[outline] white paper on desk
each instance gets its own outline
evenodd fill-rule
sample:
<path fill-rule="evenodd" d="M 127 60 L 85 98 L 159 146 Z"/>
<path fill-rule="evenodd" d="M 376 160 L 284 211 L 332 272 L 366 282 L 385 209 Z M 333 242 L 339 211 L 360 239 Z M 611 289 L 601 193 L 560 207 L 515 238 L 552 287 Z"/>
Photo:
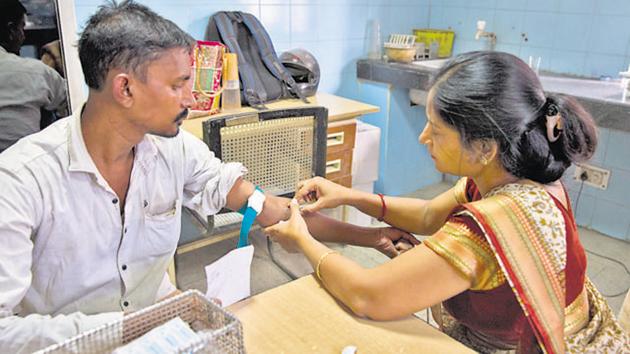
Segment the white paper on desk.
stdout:
<path fill-rule="evenodd" d="M 228 306 L 251 295 L 250 285 L 251 267 L 254 251 L 254 247 L 250 245 L 248 246 L 235 249 L 213 263 L 205 267 L 207 282 L 207 287 L 206 298 L 217 298 L 221 300 L 224 307 Z"/>

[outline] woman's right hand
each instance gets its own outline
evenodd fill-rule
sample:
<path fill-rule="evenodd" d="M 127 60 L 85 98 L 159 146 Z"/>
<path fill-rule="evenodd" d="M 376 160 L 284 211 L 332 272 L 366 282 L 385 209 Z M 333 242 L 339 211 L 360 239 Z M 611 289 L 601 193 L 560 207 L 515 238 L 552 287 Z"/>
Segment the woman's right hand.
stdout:
<path fill-rule="evenodd" d="M 311 204 L 303 206 L 301 210 L 307 213 L 319 211 L 319 210 L 329 208 L 334 208 L 345 203 L 350 197 L 352 193 L 351 189 L 340 185 L 318 176 L 298 183 L 297 191 L 294 198 L 301 203 L 306 202 Z"/>

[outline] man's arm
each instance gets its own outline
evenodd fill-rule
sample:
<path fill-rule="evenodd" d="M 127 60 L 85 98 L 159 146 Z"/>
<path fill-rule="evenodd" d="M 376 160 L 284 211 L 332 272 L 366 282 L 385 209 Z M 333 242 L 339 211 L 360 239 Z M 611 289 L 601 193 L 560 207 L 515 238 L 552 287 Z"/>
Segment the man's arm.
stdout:
<path fill-rule="evenodd" d="M 23 317 L 13 316 L 2 318 L 0 320 L 0 347 L 3 353 L 30 353 L 60 342 L 83 332 L 122 318 L 122 312 L 105 313 L 94 315 L 86 315 L 77 312 L 67 315 L 61 315 L 53 316 L 34 314 Z"/>
<path fill-rule="evenodd" d="M 389 242 L 381 232 L 383 228 L 363 227 L 343 222 L 319 213 L 310 213 L 304 217 L 310 233 L 318 240 L 322 242 L 332 242 L 348 244 L 365 247 L 374 247 L 387 254 L 391 257 L 397 253 L 393 244 L 388 248 Z M 266 194 L 265 202 L 261 213 L 256 220 L 262 227 L 272 226 L 282 220 L 286 220 L 290 217 L 289 199 Z M 249 197 L 253 192 L 255 188 L 253 184 L 240 177 L 234 184 L 227 198 L 227 207 L 232 210 L 238 210 L 246 204 Z M 400 231 L 396 236 L 411 244 L 418 244 L 413 237 Z"/>
<path fill-rule="evenodd" d="M 55 112 L 59 117 L 64 117 L 68 115 L 67 87 L 66 80 L 61 77 L 56 71 L 49 67 L 44 65 L 45 69 L 45 79 L 48 90 L 46 93 L 47 97 L 47 103 L 43 108 L 48 111 Z"/>
<path fill-rule="evenodd" d="M 265 200 L 261 213 L 257 216 L 256 220 L 260 225 L 264 227 L 272 225 L 282 220 L 286 220 L 290 216 L 289 209 L 287 208 L 289 201 L 288 199 L 265 194 Z M 242 178 L 238 178 L 227 196 L 226 208 L 237 211 L 248 203 L 248 198 L 253 194 L 255 187 L 251 182 L 247 181 Z"/>

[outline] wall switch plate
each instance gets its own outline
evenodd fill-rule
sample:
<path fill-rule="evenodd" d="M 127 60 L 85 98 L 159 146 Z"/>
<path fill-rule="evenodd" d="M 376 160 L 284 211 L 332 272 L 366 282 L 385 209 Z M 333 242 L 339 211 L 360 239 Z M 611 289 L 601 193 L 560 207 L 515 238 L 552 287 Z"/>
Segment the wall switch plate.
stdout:
<path fill-rule="evenodd" d="M 607 189 L 608 183 L 610 176 L 610 170 L 608 170 L 585 164 L 576 164 L 576 167 L 573 178 L 580 183 L 582 181 L 581 177 L 583 173 L 586 173 L 586 180 L 584 180 L 585 185 L 586 184 L 603 190 Z"/>

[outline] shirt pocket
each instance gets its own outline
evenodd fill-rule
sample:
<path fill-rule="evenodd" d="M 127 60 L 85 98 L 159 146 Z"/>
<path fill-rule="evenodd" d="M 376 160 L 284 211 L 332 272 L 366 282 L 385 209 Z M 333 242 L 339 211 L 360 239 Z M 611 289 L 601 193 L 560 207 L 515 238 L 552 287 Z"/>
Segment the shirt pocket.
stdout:
<path fill-rule="evenodd" d="M 178 199 L 173 202 L 157 205 L 145 212 L 145 225 L 146 241 L 149 250 L 152 254 L 157 255 L 173 252 L 176 248 L 179 237 L 181 222 L 181 200 Z"/>
<path fill-rule="evenodd" d="M 159 223 L 168 222 L 175 217 L 178 213 L 181 207 L 181 202 L 178 198 L 177 200 L 159 204 L 148 209 L 145 213 L 145 220 L 155 223 Z"/>

